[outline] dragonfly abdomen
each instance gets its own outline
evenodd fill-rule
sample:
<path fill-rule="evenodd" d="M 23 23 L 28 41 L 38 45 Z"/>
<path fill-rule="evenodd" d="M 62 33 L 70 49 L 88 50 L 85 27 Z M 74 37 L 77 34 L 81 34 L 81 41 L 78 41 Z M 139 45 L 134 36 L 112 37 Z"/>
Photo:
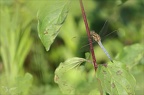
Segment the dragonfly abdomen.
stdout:
<path fill-rule="evenodd" d="M 112 59 L 109 54 L 104 47 L 101 42 L 100 40 L 98 43 L 99 45 L 107 56 L 110 60 L 112 62 L 113 62 Z"/>

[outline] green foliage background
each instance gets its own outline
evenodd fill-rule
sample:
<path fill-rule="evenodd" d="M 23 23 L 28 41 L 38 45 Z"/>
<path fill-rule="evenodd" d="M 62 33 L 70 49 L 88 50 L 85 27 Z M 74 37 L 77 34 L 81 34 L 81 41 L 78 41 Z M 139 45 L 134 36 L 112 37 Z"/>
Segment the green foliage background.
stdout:
<path fill-rule="evenodd" d="M 54 42 L 51 46 L 49 51 L 47 52 L 41 42 L 38 36 L 37 27 L 38 20 L 37 15 L 38 11 L 53 3 L 53 1 L 51 0 L 46 1 L 46 0 L 37 1 L 33 0 L 1 0 L 0 3 L 0 94 L 12 95 L 12 94 L 31 95 L 53 95 L 62 93 L 56 83 L 54 83 L 54 73 L 59 64 L 69 58 L 77 56 L 81 57 L 85 57 L 85 53 L 89 51 L 88 47 L 80 48 L 87 43 L 87 38 L 83 36 L 86 36 L 86 32 L 80 9 L 79 2 L 76 0 L 72 0 L 67 18 Z M 127 65 L 131 72 L 135 77 L 137 82 L 136 91 L 136 95 L 142 95 L 144 87 L 143 81 L 144 77 L 143 75 L 144 71 L 144 49 L 143 51 L 144 43 L 144 10 L 143 12 L 144 0 L 107 0 L 103 1 L 97 0 L 83 0 L 86 13 L 89 24 L 91 30 L 100 31 L 105 21 L 109 20 L 110 24 L 107 32 L 112 31 L 116 29 L 119 30 L 115 33 L 110 35 L 104 39 L 103 43 L 106 48 L 114 60 L 115 59 L 120 60 Z M 95 45 L 95 53 L 97 59 L 97 63 L 102 63 L 109 61 L 105 55 L 98 45 Z M 91 64 L 85 64 L 86 71 L 84 73 L 86 77 L 90 77 L 93 67 Z M 68 77 L 74 77 L 72 74 Z"/>

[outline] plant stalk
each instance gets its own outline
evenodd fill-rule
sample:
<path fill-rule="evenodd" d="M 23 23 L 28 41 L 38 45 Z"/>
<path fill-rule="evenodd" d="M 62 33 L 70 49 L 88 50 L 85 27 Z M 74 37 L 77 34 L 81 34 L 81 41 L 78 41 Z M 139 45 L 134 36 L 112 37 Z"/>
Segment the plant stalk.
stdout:
<path fill-rule="evenodd" d="M 83 18 L 85 25 L 88 38 L 88 39 L 90 46 L 90 51 L 92 55 L 93 63 L 95 71 L 96 71 L 98 66 L 96 62 L 96 58 L 94 53 L 93 44 L 92 46 L 92 41 L 89 28 L 87 21 L 87 20 L 84 8 L 82 1 L 83 0 L 78 0 L 80 1 L 80 5 L 82 13 Z"/>

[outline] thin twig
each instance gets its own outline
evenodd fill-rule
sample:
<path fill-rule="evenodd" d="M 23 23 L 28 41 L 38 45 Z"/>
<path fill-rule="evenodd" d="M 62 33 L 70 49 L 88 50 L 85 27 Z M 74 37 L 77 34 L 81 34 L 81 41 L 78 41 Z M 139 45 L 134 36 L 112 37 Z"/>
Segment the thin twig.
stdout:
<path fill-rule="evenodd" d="M 90 33 L 89 26 L 88 25 L 86 16 L 83 5 L 82 0 L 79 0 L 80 2 L 81 9 L 83 18 L 85 25 L 87 33 L 88 39 L 90 46 L 90 50 L 92 55 L 93 63 L 95 71 L 97 70 L 98 65 L 97 65 L 95 56 L 93 47 Z"/>

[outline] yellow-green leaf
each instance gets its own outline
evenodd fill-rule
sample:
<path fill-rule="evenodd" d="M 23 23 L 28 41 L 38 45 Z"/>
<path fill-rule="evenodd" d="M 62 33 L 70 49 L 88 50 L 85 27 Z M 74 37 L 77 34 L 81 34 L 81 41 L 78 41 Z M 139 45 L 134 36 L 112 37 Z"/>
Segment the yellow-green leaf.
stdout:
<path fill-rule="evenodd" d="M 97 76 L 100 81 L 101 81 L 101 85 L 104 92 L 109 93 L 111 95 L 135 95 L 135 90 L 136 82 L 134 78 L 131 73 L 130 74 L 127 70 L 123 69 L 122 63 L 117 61 L 114 61 L 114 63 L 110 63 L 104 66 L 105 65 L 100 65 L 97 72 Z"/>
<path fill-rule="evenodd" d="M 76 86 L 81 83 L 85 81 L 85 77 L 84 76 L 86 75 L 81 75 L 84 73 L 82 73 L 80 68 L 78 68 L 80 64 L 86 61 L 86 59 L 75 57 L 70 59 L 69 59 L 64 62 L 60 63 L 59 67 L 56 69 L 55 73 L 55 77 L 54 79 L 55 81 L 59 86 L 61 90 L 64 94 L 74 94 L 76 89 Z"/>
<path fill-rule="evenodd" d="M 57 0 L 53 0 L 55 1 L 49 1 L 47 5 L 38 12 L 38 33 L 39 37 L 41 40 L 47 51 L 48 51 L 51 45 L 58 34 L 61 27 L 65 20 L 66 19 L 69 7 L 69 1 L 67 0 L 61 0 L 63 1 Z M 66 32 L 68 32 L 67 30 Z"/>

